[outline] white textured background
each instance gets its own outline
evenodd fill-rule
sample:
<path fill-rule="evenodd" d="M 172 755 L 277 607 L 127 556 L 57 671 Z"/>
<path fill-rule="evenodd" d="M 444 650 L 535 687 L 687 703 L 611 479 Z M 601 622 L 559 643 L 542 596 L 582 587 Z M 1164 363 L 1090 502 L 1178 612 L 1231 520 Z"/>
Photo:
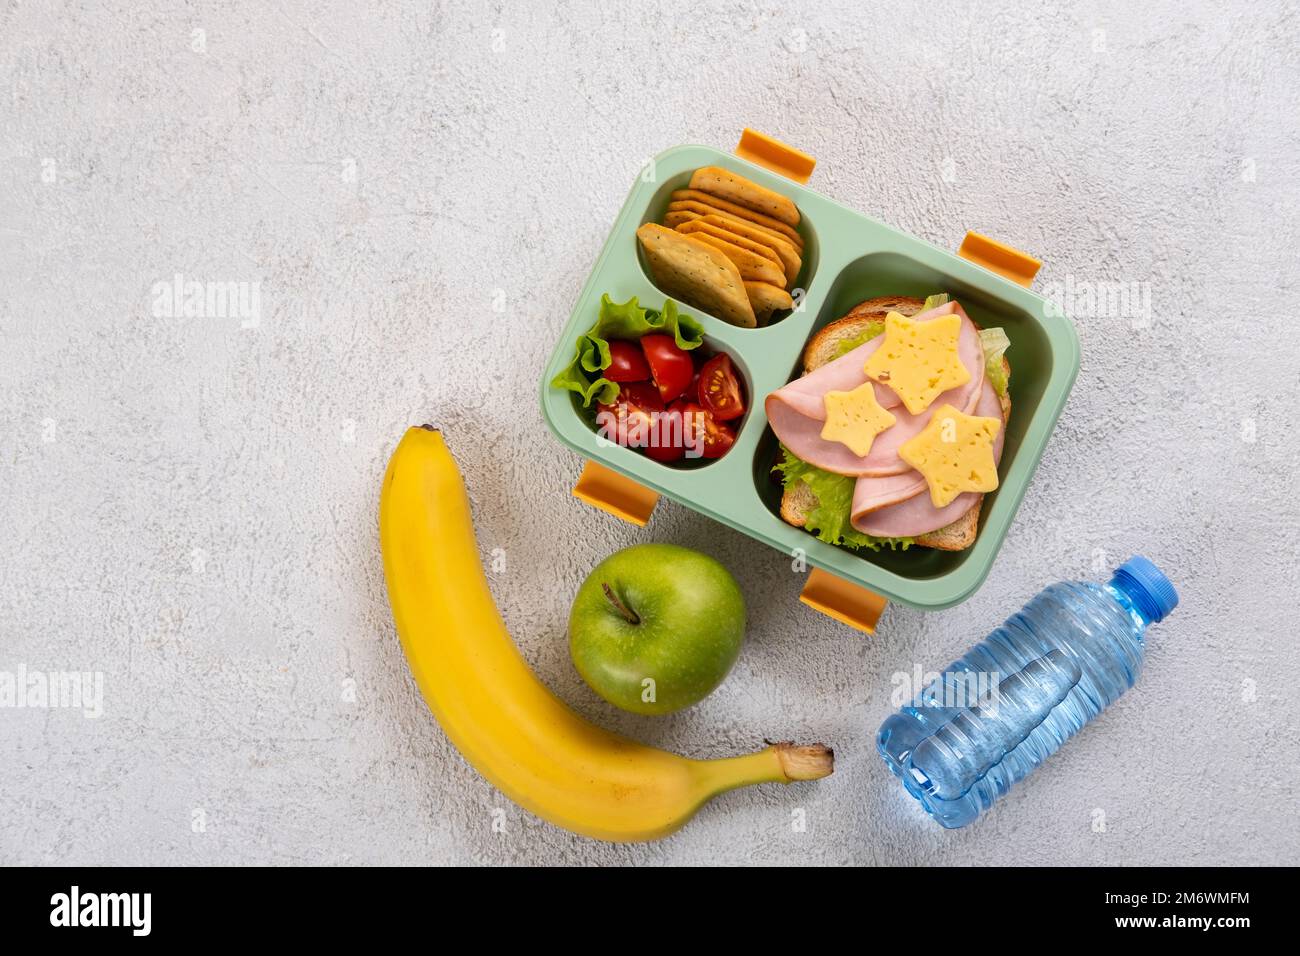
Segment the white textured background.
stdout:
<path fill-rule="evenodd" d="M 1297 863 L 1298 461 L 1300 162 L 1294 126 L 1300 25 L 1295 4 L 989 4 L 975 17 L 960 3 L 757 3 L 497 5 L 268 2 L 4 2 L 0 15 L 0 668 L 104 671 L 104 715 L 96 721 L 65 710 L 0 710 L 0 863 Z M 870 640 L 805 610 L 786 558 L 668 502 L 642 532 L 588 509 L 567 495 L 580 463 L 546 434 L 535 399 L 539 371 L 643 158 L 682 141 L 730 148 L 745 124 L 777 135 L 820 159 L 813 188 L 949 249 L 973 227 L 1042 257 L 1039 284 L 1137 282 L 1151 294 L 1152 318 L 1076 314 L 1084 365 L 1068 407 L 987 585 L 963 607 L 928 616 L 894 606 Z M 508 556 L 492 587 L 528 659 L 565 700 L 600 722 L 696 756 L 750 750 L 765 736 L 827 740 L 837 748 L 837 773 L 816 786 L 752 789 L 715 800 L 683 833 L 653 846 L 611 847 L 562 833 L 512 807 L 453 752 L 411 685 L 388 615 L 375 533 L 379 475 L 402 428 L 428 418 L 441 424 L 471 483 L 482 547 Z M 950 834 L 925 820 L 872 750 L 897 671 L 943 666 L 1042 586 L 1139 550 L 1174 577 L 1184 603 L 1154 634 L 1140 685 L 974 828 Z M 734 675 L 700 707 L 665 720 L 612 712 L 579 682 L 564 644 L 568 602 L 583 574 L 613 549 L 642 540 L 674 541 L 713 553 L 738 574 L 751 608 L 751 633 Z M 155 317 L 149 288 L 179 272 L 188 279 L 260 283 L 261 322 Z M 808 832 L 790 832 L 796 807 L 807 809 Z"/>

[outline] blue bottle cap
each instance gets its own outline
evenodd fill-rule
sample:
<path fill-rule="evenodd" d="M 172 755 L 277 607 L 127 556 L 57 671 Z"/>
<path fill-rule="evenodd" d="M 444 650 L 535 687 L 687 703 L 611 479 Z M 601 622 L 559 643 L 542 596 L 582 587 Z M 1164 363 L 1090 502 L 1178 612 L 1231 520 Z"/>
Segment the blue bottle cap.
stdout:
<path fill-rule="evenodd" d="M 1114 582 L 1131 597 L 1140 612 L 1153 623 L 1161 622 L 1177 605 L 1179 598 L 1174 586 L 1153 562 L 1142 556 L 1136 554 L 1114 571 Z"/>

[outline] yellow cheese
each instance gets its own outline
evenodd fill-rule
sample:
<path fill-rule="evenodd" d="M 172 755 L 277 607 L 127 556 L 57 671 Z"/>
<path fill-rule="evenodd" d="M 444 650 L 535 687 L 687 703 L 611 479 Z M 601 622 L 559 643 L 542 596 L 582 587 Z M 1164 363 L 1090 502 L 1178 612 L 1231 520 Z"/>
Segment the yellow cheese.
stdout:
<path fill-rule="evenodd" d="M 1002 426 L 1001 418 L 966 415 L 945 402 L 934 414 L 924 429 L 900 447 L 899 456 L 926 479 L 933 505 L 938 508 L 947 505 L 962 492 L 987 492 L 995 490 L 999 483 L 993 449 L 995 437 Z"/>
<path fill-rule="evenodd" d="M 958 348 L 962 319 L 956 315 L 943 316 L 922 322 L 917 322 L 896 312 L 889 312 L 886 317 L 885 340 L 870 356 L 863 369 L 868 377 L 889 387 L 898 395 L 909 412 L 915 415 L 925 410 L 941 393 L 970 381 L 971 374 L 960 359 Z"/>
<path fill-rule="evenodd" d="M 876 398 L 873 383 L 867 382 L 850 391 L 828 391 L 824 399 L 827 416 L 821 435 L 824 440 L 841 442 L 859 457 L 866 456 L 869 452 L 876 435 L 895 423 L 896 417 L 880 405 Z"/>

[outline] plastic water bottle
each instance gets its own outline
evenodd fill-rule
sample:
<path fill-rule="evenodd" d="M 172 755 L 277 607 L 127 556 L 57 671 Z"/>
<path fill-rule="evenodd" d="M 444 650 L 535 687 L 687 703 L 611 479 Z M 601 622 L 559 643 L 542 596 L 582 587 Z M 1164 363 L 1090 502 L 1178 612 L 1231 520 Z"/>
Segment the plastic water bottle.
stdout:
<path fill-rule="evenodd" d="M 1119 567 L 1107 585 L 1069 581 L 1051 585 L 952 665 L 911 703 L 882 723 L 877 741 L 880 754 L 909 791 L 942 826 L 955 829 L 969 824 L 1135 683 L 1142 667 L 1145 630 L 1174 610 L 1179 598 L 1172 584 L 1151 561 L 1137 555 Z"/>

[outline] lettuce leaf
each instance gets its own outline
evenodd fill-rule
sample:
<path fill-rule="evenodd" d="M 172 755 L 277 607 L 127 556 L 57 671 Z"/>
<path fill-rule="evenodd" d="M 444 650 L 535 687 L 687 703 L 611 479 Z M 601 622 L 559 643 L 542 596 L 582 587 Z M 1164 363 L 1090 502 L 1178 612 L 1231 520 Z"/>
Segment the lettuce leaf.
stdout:
<path fill-rule="evenodd" d="M 850 520 L 852 501 L 856 480 L 852 477 L 837 475 L 811 465 L 798 458 L 782 445 L 783 460 L 772 469 L 781 472 L 785 487 L 790 488 L 794 482 L 805 482 L 817 499 L 817 505 L 808 513 L 805 527 L 820 540 L 854 549 L 865 548 L 877 551 L 884 547 L 905 550 L 915 542 L 913 538 L 879 538 L 863 534 L 853 527 Z"/>
<path fill-rule="evenodd" d="M 857 348 L 882 334 L 885 328 L 885 322 L 881 320 L 873 320 L 866 325 L 861 332 L 838 343 L 833 358 L 838 358 Z"/>
<path fill-rule="evenodd" d="M 678 312 L 676 303 L 668 298 L 662 310 L 640 307 L 636 296 L 623 303 L 614 303 L 606 292 L 602 297 L 598 317 L 595 324 L 577 340 L 574 358 L 551 382 L 551 386 L 572 391 L 581 396 L 584 408 L 593 404 L 612 404 L 619 394 L 619 385 L 599 374 L 611 364 L 609 340 L 638 340 L 644 335 L 654 333 L 671 334 L 680 348 L 688 351 L 697 348 L 703 343 L 703 328 L 693 317 Z"/>
<path fill-rule="evenodd" d="M 834 358 L 838 358 L 882 334 L 885 330 L 885 320 L 874 320 L 865 326 L 861 332 L 854 336 L 839 343 L 836 348 Z M 920 311 L 924 312 L 942 305 L 947 304 L 950 298 L 947 292 L 927 297 Z"/>
<path fill-rule="evenodd" d="M 986 375 L 1000 397 L 1005 396 L 1009 386 L 1007 374 L 1002 361 L 1004 354 L 1010 344 L 1005 332 L 1001 327 L 981 330 L 979 334 L 986 365 Z"/>

